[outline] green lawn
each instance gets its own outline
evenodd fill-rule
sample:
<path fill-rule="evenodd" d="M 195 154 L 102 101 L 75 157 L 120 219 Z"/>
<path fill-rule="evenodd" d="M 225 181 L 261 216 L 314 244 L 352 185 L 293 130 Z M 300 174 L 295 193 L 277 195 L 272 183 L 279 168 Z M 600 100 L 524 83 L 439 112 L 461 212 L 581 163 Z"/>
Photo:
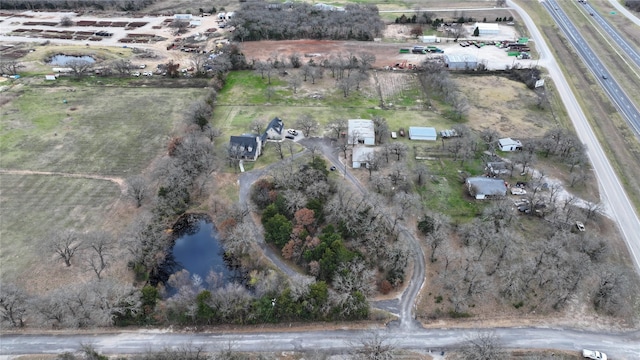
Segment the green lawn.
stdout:
<path fill-rule="evenodd" d="M 108 181 L 36 175 L 16 175 L 0 174 L 0 197 L 2 212 L 0 219 L 0 249 L 1 279 L 11 278 L 23 272 L 36 262 L 41 261 L 41 239 L 53 229 L 70 228 L 81 230 L 100 229 L 108 219 L 105 218 L 120 195 L 120 190 L 117 184 Z"/>
<path fill-rule="evenodd" d="M 168 138 L 176 125 L 182 120 L 182 113 L 194 99 L 206 92 L 202 89 L 128 88 L 77 86 L 68 92 L 69 87 L 23 87 L 13 101 L 3 107 L 3 117 L 0 123 L 0 166 L 5 169 L 14 169 L 126 176 L 140 172 L 166 146 Z"/>
<path fill-rule="evenodd" d="M 0 169 L 12 170 L 70 173 L 122 177 L 142 173 L 159 154 L 165 153 L 168 140 L 182 120 L 182 112 L 197 98 L 205 94 L 207 90 L 200 88 L 125 88 L 88 86 L 82 83 L 67 82 L 67 86 L 26 86 L 13 89 L 3 94 L 13 99 L 2 107 L 2 120 L 0 124 Z M 121 191 L 118 185 L 111 181 L 64 177 L 57 175 L 20 175 L 0 174 L 0 261 L 3 279 L 16 277 L 41 259 L 39 243 L 53 228 L 75 228 L 81 231 L 104 228 L 107 221 L 113 221 L 109 213 L 120 198 Z"/>

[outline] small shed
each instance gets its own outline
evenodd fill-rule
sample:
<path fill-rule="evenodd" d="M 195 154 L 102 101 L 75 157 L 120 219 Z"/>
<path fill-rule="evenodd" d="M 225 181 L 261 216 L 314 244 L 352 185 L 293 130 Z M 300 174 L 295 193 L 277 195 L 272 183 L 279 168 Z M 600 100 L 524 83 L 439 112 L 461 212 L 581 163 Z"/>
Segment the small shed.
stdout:
<path fill-rule="evenodd" d="M 55 81 L 57 78 L 58 77 L 54 74 L 49 74 L 45 75 L 45 80 L 51 81 Z"/>
<path fill-rule="evenodd" d="M 478 28 L 479 32 L 479 35 L 495 35 L 500 33 L 500 29 L 498 24 L 496 23 L 476 23 L 474 27 L 474 28 Z"/>
<path fill-rule="evenodd" d="M 504 181 L 500 179 L 496 179 L 484 177 L 471 177 L 466 179 L 466 184 L 470 195 L 478 199 L 486 199 L 491 198 L 502 197 L 506 196 L 507 192 L 507 187 Z"/>
<path fill-rule="evenodd" d="M 437 133 L 435 128 L 431 127 L 409 127 L 409 140 L 416 140 L 433 141 L 437 140 Z"/>
<path fill-rule="evenodd" d="M 192 20 L 193 16 L 192 14 L 174 14 L 174 20 L 179 20 L 188 21 Z"/>
<path fill-rule="evenodd" d="M 352 151 L 352 166 L 355 170 L 355 168 L 368 167 L 368 164 L 370 157 L 374 152 L 374 148 L 361 146 L 355 146 Z"/>
<path fill-rule="evenodd" d="M 366 145 L 375 145 L 375 131 L 374 124 L 372 120 L 362 119 L 349 119 L 348 122 L 348 139 L 350 144 L 362 143 Z"/>
<path fill-rule="evenodd" d="M 444 56 L 445 63 L 449 69 L 456 70 L 476 69 L 478 65 L 477 57 L 471 54 L 448 54 Z"/>
<path fill-rule="evenodd" d="M 513 138 L 503 138 L 498 140 L 498 144 L 501 151 L 515 151 L 522 150 L 522 145 L 521 141 L 512 139 Z"/>
<path fill-rule="evenodd" d="M 419 38 L 422 43 L 435 43 L 439 42 L 438 38 L 434 35 L 426 35 L 419 37 Z"/>

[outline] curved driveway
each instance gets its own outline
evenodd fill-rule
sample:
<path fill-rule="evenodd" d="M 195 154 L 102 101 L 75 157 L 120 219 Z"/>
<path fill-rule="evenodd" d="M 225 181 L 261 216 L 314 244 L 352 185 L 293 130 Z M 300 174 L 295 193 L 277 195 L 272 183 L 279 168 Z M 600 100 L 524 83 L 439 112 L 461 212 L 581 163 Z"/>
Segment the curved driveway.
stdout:
<path fill-rule="evenodd" d="M 39 353 L 57 353 L 76 350 L 80 343 L 92 343 L 101 352 L 119 354 L 143 352 L 150 348 L 157 348 L 181 346 L 185 344 L 202 345 L 206 351 L 214 351 L 231 346 L 234 350 L 245 351 L 338 350 L 352 349 L 354 341 L 369 332 L 337 330 L 320 332 L 260 332 L 236 334 L 205 333 L 185 334 L 138 332 L 127 332 L 112 334 L 66 335 L 34 335 L 6 334 L 0 336 L 0 355 Z M 640 248 L 640 223 L 617 178 L 564 77 L 539 31 L 529 16 L 519 6 L 508 0 L 512 7 L 518 11 L 529 27 L 543 61 L 548 68 L 581 140 L 587 145 L 588 153 L 598 177 L 604 202 L 612 209 L 627 241 L 637 266 L 639 262 Z M 640 335 L 637 331 L 629 333 L 615 333 L 604 331 L 591 332 L 566 329 L 534 328 L 495 328 L 494 332 L 508 348 L 559 349 L 577 351 L 583 347 L 590 347 L 605 351 L 613 358 L 624 359 L 640 359 Z M 414 272 L 411 283 L 403 295 L 401 303 L 401 326 L 380 331 L 383 338 L 397 348 L 412 349 L 424 351 L 456 348 L 474 333 L 474 329 L 445 329 L 425 330 L 411 326 L 411 308 L 424 276 L 416 280 L 419 270 Z M 421 249 L 414 238 L 412 246 L 416 260 L 424 259 Z M 334 151 L 330 150 L 332 163 L 344 171 Z"/>

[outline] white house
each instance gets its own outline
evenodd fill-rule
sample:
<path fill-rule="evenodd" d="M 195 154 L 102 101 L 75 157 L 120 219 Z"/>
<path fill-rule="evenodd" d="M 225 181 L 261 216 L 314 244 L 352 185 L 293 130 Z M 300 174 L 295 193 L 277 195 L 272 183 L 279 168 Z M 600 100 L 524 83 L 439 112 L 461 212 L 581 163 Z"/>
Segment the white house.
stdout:
<path fill-rule="evenodd" d="M 352 166 L 355 170 L 355 168 L 360 168 L 363 166 L 368 167 L 368 162 L 370 158 L 374 152 L 374 148 L 361 146 L 355 146 L 352 151 Z"/>
<path fill-rule="evenodd" d="M 372 120 L 362 119 L 349 119 L 348 122 L 348 139 L 350 144 L 362 143 L 366 145 L 375 145 L 375 133 L 374 124 Z"/>
<path fill-rule="evenodd" d="M 498 145 L 500 150 L 503 151 L 513 151 L 522 150 L 522 145 L 521 141 L 512 139 L 513 138 L 503 138 L 498 140 Z"/>
<path fill-rule="evenodd" d="M 500 29 L 498 24 L 496 23 L 476 23 L 473 29 L 478 28 L 479 31 L 479 35 L 495 35 L 500 33 Z"/>
<path fill-rule="evenodd" d="M 413 140 L 417 140 L 434 141 L 437 139 L 437 133 L 435 128 L 431 127 L 409 127 L 409 139 Z"/>

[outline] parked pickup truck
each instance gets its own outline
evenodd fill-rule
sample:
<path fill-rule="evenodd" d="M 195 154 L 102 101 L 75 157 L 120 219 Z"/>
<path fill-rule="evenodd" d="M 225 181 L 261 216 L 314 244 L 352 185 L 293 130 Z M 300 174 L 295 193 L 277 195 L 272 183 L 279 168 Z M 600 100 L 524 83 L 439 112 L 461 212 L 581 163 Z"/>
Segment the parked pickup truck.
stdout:
<path fill-rule="evenodd" d="M 604 353 L 598 351 L 583 349 L 582 352 L 584 358 L 586 358 L 594 360 L 607 360 L 607 355 Z"/>

